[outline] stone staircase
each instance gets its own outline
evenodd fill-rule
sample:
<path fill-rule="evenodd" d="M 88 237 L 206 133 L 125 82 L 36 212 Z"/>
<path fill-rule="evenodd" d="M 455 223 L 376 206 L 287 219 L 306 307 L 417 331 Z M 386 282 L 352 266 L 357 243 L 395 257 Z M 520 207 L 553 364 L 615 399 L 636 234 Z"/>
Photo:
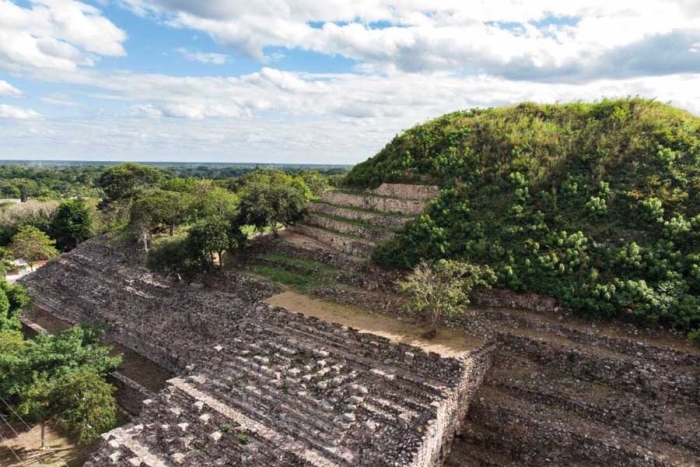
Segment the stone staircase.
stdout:
<path fill-rule="evenodd" d="M 521 296 L 503 291 L 479 291 L 474 298 L 484 306 L 470 308 L 446 325 L 484 339 L 494 345 L 493 363 L 470 406 L 462 434 L 458 436 L 446 465 L 457 467 L 575 466 L 694 467 L 700 465 L 700 350 L 669 332 L 650 331 L 627 324 L 584 321 L 557 307 L 555 301 L 531 295 Z M 334 282 L 312 291 L 317 296 L 366 308 L 370 311 L 394 316 L 401 313 L 401 296 L 395 289 L 394 276 L 367 263 L 348 263 L 341 253 L 332 254 L 281 243 L 266 246 L 265 251 L 279 254 L 272 262 L 277 268 L 295 270 L 286 257 L 335 267 Z"/>
<path fill-rule="evenodd" d="M 372 250 L 377 244 L 392 239 L 396 231 L 400 229 L 408 222 L 424 211 L 426 203 L 440 195 L 437 187 L 424 185 L 382 184 L 378 189 L 359 192 L 341 191 L 328 191 L 323 194 L 321 200 L 309 204 L 309 213 L 303 221 L 292 228 L 294 232 L 313 239 L 336 250 L 356 258 L 363 259 L 369 257 Z"/>

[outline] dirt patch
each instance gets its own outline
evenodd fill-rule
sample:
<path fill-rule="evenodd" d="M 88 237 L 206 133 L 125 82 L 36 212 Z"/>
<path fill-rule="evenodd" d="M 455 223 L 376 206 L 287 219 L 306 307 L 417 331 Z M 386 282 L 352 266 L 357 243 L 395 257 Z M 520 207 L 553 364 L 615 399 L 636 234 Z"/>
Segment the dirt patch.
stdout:
<path fill-rule="evenodd" d="M 357 329 L 361 332 L 371 333 L 385 337 L 394 342 L 407 344 L 448 356 L 458 356 L 481 345 L 484 341 L 477 337 L 469 335 L 463 332 L 442 328 L 435 339 L 428 340 L 422 337 L 427 328 L 415 324 L 398 318 L 389 317 L 372 313 L 362 308 L 313 298 L 291 291 L 287 291 L 269 298 L 265 301 L 271 305 L 283 307 L 290 311 L 304 314 Z"/>
<path fill-rule="evenodd" d="M 28 431 L 24 425 L 13 425 L 14 433 L 8 426 L 3 423 L 0 432 L 2 436 L 0 440 L 0 466 L 8 467 L 37 466 L 59 467 L 70 466 L 81 466 L 97 448 L 99 441 L 86 445 L 79 445 L 64 436 L 55 427 L 47 426 L 46 431 L 46 450 L 40 450 L 41 430 L 38 425 Z M 21 462 L 16 458 L 15 454 L 20 458 Z"/>

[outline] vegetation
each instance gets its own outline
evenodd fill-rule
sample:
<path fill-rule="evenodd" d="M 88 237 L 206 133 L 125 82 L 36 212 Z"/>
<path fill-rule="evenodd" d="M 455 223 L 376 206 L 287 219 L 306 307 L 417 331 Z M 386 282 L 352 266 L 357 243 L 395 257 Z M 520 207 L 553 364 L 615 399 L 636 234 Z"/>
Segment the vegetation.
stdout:
<path fill-rule="evenodd" d="M 417 265 L 404 281 L 399 282 L 402 289 L 410 294 L 410 299 L 407 304 L 407 310 L 429 318 L 430 329 L 426 336 L 431 338 L 436 336 L 438 324 L 443 316 L 450 316 L 458 314 L 463 308 L 469 304 L 469 294 L 475 286 L 489 287 L 495 279 L 495 273 L 487 266 L 479 266 L 457 261 L 441 259 L 433 263 L 429 263 L 424 261 Z"/>
<path fill-rule="evenodd" d="M 439 183 L 443 193 L 416 222 L 410 223 L 397 239 L 377 249 L 373 260 L 387 267 L 411 268 L 423 259 L 452 258 L 493 267 L 501 287 L 550 295 L 583 314 L 623 318 L 687 330 L 700 329 L 700 202 L 697 194 L 700 187 L 700 118 L 657 102 L 639 99 L 626 99 L 587 104 L 548 105 L 524 104 L 514 107 L 452 113 L 400 134 L 375 157 L 355 167 L 346 178 L 352 187 L 375 186 L 382 182 Z"/>
<path fill-rule="evenodd" d="M 65 252 L 73 249 L 78 245 L 92 236 L 92 221 L 90 212 L 84 200 L 79 199 L 77 200 L 71 200 L 62 202 L 51 222 L 50 227 L 50 232 L 51 236 L 56 242 L 56 247 L 60 250 Z"/>
<path fill-rule="evenodd" d="M 102 432 L 112 428 L 116 422 L 116 406 L 113 387 L 105 382 L 104 378 L 108 372 L 115 370 L 121 362 L 121 357 L 109 357 L 110 348 L 99 345 L 96 332 L 85 327 L 76 327 L 57 335 L 40 335 L 32 340 L 25 340 L 19 332 L 12 330 L 0 330 L 0 394 L 17 408 L 18 414 L 29 421 L 42 423 L 42 448 L 44 443 L 44 427 L 46 423 L 56 423 L 78 438 L 79 442 L 89 442 Z"/>
<path fill-rule="evenodd" d="M 45 260 L 49 260 L 58 255 L 58 252 L 55 247 L 55 240 L 53 240 L 44 233 L 35 227 L 29 225 L 22 227 L 13 237 L 10 247 L 16 258 L 23 258 L 29 262 L 33 262 Z"/>

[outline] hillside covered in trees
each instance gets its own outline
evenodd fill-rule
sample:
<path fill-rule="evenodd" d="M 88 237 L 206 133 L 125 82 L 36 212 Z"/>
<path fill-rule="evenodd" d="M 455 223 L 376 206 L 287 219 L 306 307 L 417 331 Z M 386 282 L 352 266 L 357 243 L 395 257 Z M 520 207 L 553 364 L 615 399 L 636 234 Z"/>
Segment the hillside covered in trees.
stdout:
<path fill-rule="evenodd" d="M 397 136 L 379 154 L 354 168 L 345 181 L 351 187 L 374 187 L 383 182 L 438 183 L 443 193 L 418 220 L 409 224 L 398 238 L 376 249 L 373 260 L 386 267 L 409 268 L 423 258 L 458 258 L 490 265 L 497 271 L 499 287 L 549 294 L 582 314 L 630 319 L 649 324 L 659 324 L 690 331 L 690 336 L 700 341 L 700 177 L 700 118 L 658 102 L 639 99 L 623 99 L 590 104 L 542 105 L 527 103 L 514 107 L 456 112 L 415 127 Z"/>

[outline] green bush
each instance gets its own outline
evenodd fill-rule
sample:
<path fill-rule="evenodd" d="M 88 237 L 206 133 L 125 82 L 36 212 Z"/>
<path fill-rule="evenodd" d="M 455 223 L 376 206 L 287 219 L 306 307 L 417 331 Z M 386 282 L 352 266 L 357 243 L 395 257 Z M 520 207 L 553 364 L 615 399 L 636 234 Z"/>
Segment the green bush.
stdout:
<path fill-rule="evenodd" d="M 688 113 L 657 102 L 640 99 L 625 99 L 586 104 L 547 105 L 525 104 L 513 107 L 451 113 L 398 135 L 374 157 L 356 166 L 346 177 L 346 183 L 354 188 L 376 187 L 382 182 L 435 183 L 441 187 L 441 194 L 416 221 L 408 224 L 397 238 L 376 248 L 372 260 L 386 267 L 409 269 L 424 259 L 451 258 L 490 266 L 498 274 L 498 286 L 550 295 L 583 314 L 614 317 L 690 330 L 700 327 L 700 200 L 700 119 Z"/>

